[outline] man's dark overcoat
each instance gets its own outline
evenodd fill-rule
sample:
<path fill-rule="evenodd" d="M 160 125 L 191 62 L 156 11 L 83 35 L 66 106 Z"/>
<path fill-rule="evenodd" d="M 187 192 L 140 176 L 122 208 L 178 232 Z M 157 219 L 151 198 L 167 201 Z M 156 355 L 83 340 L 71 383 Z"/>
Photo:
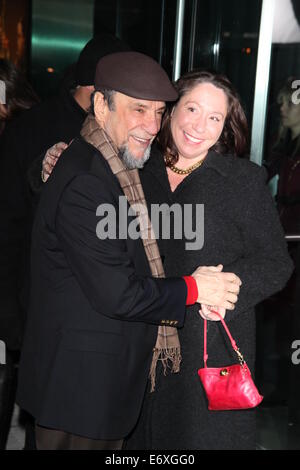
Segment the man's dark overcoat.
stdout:
<path fill-rule="evenodd" d="M 97 208 L 102 204 L 115 208 L 118 221 L 119 197 L 124 195 L 105 158 L 92 146 L 79 137 L 66 150 L 57 164 L 42 193 L 33 230 L 31 265 L 32 270 L 31 301 L 20 366 L 18 397 L 18 404 L 34 416 L 39 425 L 64 431 L 93 439 L 123 439 L 132 429 L 137 421 L 145 391 L 152 353 L 157 334 L 157 326 L 164 320 L 175 321 L 179 326 L 183 326 L 185 311 L 186 285 L 183 279 L 155 279 L 151 277 L 150 270 L 141 239 L 99 239 L 96 235 L 96 227 L 101 218 L 96 215 Z"/>

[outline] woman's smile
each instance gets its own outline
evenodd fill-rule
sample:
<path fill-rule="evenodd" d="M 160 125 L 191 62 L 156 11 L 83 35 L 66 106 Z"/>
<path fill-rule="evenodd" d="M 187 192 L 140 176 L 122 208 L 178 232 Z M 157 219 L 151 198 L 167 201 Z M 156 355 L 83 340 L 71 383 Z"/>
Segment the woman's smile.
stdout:
<path fill-rule="evenodd" d="M 205 141 L 203 140 L 205 139 L 201 139 L 194 137 L 196 136 L 193 136 L 185 131 L 183 131 L 183 133 L 187 141 L 193 144 L 200 144 Z"/>

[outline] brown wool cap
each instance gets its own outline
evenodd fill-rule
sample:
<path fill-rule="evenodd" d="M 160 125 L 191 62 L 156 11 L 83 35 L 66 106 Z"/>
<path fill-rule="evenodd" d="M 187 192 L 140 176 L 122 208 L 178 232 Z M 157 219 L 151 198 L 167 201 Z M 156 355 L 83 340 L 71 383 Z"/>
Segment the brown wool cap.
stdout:
<path fill-rule="evenodd" d="M 117 52 L 106 56 L 100 59 L 97 65 L 95 79 L 95 89 L 98 90 L 102 88 L 114 90 L 135 98 L 154 101 L 175 101 L 178 96 L 166 73 L 158 63 L 150 57 L 138 52 Z"/>

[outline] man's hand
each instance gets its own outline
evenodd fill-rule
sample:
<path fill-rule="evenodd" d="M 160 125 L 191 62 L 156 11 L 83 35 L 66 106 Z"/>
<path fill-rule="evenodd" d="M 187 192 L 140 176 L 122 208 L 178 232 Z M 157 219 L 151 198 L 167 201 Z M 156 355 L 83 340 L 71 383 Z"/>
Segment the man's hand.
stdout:
<path fill-rule="evenodd" d="M 43 182 L 45 183 L 49 177 L 61 154 L 68 146 L 69 145 L 63 142 L 59 142 L 48 149 L 43 160 L 42 165 L 42 170 L 41 177 Z"/>
<path fill-rule="evenodd" d="M 192 275 L 196 281 L 198 289 L 198 297 L 197 302 L 207 305 L 221 307 L 227 310 L 234 310 L 234 305 L 237 301 L 241 283 L 241 279 L 233 273 L 225 273 L 221 272 L 223 268 L 222 264 L 216 267 L 211 267 L 203 266 L 198 268 Z"/>
<path fill-rule="evenodd" d="M 223 319 L 225 318 L 226 310 L 225 308 L 221 307 L 214 306 L 210 306 L 203 304 L 202 303 L 199 313 L 202 318 L 211 321 L 220 321 L 220 318 L 214 313 L 211 311 L 213 310 L 219 313 Z"/>

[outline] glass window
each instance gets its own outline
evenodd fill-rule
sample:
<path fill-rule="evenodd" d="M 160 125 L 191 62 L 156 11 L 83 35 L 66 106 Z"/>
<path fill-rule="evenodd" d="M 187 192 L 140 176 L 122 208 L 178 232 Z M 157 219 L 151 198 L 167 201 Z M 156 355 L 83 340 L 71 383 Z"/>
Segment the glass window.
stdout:
<path fill-rule="evenodd" d="M 262 0 L 255 0 L 251 2 L 241 2 L 237 0 L 193 0 L 186 3 L 186 11 L 184 32 L 183 51 L 182 72 L 198 68 L 213 69 L 227 75 L 239 92 L 249 120 L 251 121 L 255 79 L 261 8 Z"/>
<path fill-rule="evenodd" d="M 67 67 L 76 61 L 81 50 L 93 35 L 93 4 L 94 0 L 32 0 L 32 27 L 31 50 L 31 71 L 32 83 L 39 96 L 43 98 L 56 92 L 61 79 Z"/>
<path fill-rule="evenodd" d="M 109 32 L 124 40 L 135 50 L 149 55 L 160 62 L 168 73 L 170 77 L 172 76 L 173 56 L 176 15 L 176 2 L 172 0 L 145 0 L 142 2 L 139 0 L 95 0 L 95 10 L 94 27 L 95 33 L 103 31 Z"/>
<path fill-rule="evenodd" d="M 300 241 L 300 209 L 300 4 L 298 0 L 276 0 L 273 27 L 273 33 L 269 82 L 269 96 L 266 117 L 266 126 L 264 150 L 264 163 L 268 171 L 269 178 L 283 228 L 288 241 L 288 248 L 295 267 L 294 273 L 283 291 L 264 303 L 258 312 L 258 348 L 257 371 L 258 377 L 261 381 L 266 404 L 260 413 L 260 432 L 259 439 L 263 447 L 278 449 L 300 449 L 300 314 Z"/>

